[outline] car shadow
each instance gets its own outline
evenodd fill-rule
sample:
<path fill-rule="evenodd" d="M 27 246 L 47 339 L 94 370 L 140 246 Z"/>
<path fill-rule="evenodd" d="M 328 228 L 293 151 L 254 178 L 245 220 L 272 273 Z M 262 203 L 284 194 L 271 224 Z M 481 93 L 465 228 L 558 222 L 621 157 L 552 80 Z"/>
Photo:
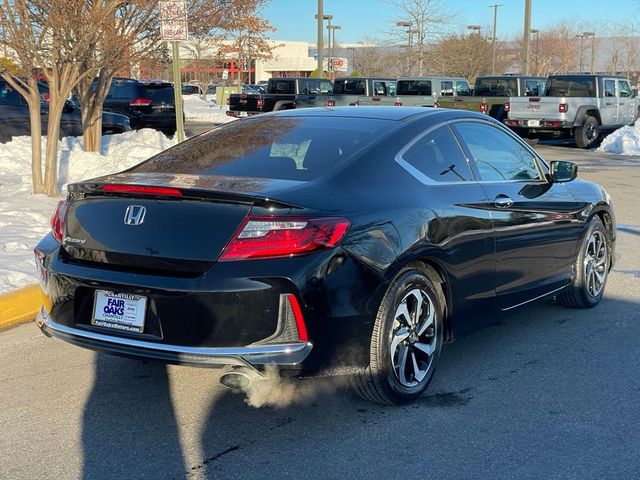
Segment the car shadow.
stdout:
<path fill-rule="evenodd" d="M 272 393 L 281 400 L 284 391 L 288 400 L 273 402 L 268 396 L 259 408 L 249 405 L 245 394 L 222 393 L 217 387 L 204 393 L 189 371 L 171 366 L 172 384 L 185 387 L 171 392 L 166 366 L 97 355 L 95 384 L 86 405 L 83 418 L 84 478 L 100 478 L 108 471 L 114 478 L 157 478 L 160 471 L 162 478 L 281 478 L 305 475 L 373 477 L 405 471 L 410 477 L 413 468 L 428 464 L 435 477 L 449 469 L 451 458 L 441 452 L 451 452 L 461 443 L 479 445 L 479 454 L 464 450 L 470 461 L 481 462 L 497 454 L 480 431 L 487 428 L 508 440 L 525 443 L 532 434 L 562 438 L 576 421 L 591 412 L 582 402 L 587 391 L 602 418 L 592 418 L 591 422 L 611 422 L 617 407 L 610 399 L 630 395 L 616 375 L 627 366 L 623 347 L 614 359 L 597 362 L 598 376 L 585 374 L 585 359 L 591 358 L 595 338 L 599 349 L 615 351 L 629 325 L 619 320 L 607 325 L 602 316 L 638 320 L 638 304 L 606 296 L 600 307 L 588 310 L 568 309 L 548 301 L 529 307 L 444 348 L 436 377 L 426 394 L 413 405 L 394 407 L 375 405 L 359 399 L 349 391 L 345 377 L 277 383 Z M 376 461 L 392 448 L 403 449 L 408 441 L 427 441 L 429 431 L 439 431 L 437 445 L 424 444 L 422 456 L 403 458 L 400 466 L 391 460 Z M 547 464 L 537 464 L 543 477 L 560 463 L 576 461 L 565 450 L 537 452 L 553 459 Z M 524 419 L 541 408 L 553 420 L 534 427 Z M 198 377 L 214 383 L 220 372 L 198 369 Z M 417 427 L 423 428 L 425 437 L 408 440 L 407 431 Z M 201 413 L 192 412 L 193 396 L 201 394 Z M 500 424 L 492 425 L 492 416 L 511 408 Z M 502 472 L 517 475 L 516 464 L 504 463 Z M 173 402 L 181 404 L 179 419 Z M 186 457 L 182 445 L 191 446 Z M 178 427 L 192 423 L 180 433 Z M 567 378 L 572 382 L 565 392 Z"/>

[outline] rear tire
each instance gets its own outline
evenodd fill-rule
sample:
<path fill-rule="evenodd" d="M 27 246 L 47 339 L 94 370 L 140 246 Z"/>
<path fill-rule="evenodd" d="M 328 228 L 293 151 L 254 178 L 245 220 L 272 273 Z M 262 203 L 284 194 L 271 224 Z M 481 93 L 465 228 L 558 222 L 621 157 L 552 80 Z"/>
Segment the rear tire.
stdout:
<path fill-rule="evenodd" d="M 611 262 L 610 237 L 600 219 L 596 216 L 591 221 L 580 247 L 580 251 L 577 257 L 575 265 L 575 275 L 571 285 L 567 290 L 556 297 L 559 304 L 574 308 L 592 308 L 600 302 L 603 296 Z"/>
<path fill-rule="evenodd" d="M 389 405 L 400 405 L 413 402 L 423 394 L 433 377 L 443 341 L 443 306 L 440 300 L 442 294 L 423 271 L 413 268 L 407 268 L 397 275 L 386 292 L 377 314 L 370 344 L 370 363 L 367 368 L 352 377 L 352 387 L 361 398 L 377 403 Z"/>
<path fill-rule="evenodd" d="M 599 122 L 595 117 L 588 115 L 581 126 L 575 128 L 574 135 L 574 139 L 577 146 L 583 149 L 592 148 L 597 142 L 599 135 Z"/>

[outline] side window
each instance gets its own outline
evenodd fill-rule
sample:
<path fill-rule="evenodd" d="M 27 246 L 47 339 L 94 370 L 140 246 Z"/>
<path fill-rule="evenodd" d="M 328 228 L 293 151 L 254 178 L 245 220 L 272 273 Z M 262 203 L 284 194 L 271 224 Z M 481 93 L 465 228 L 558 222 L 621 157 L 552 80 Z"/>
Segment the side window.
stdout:
<path fill-rule="evenodd" d="M 20 106 L 22 103 L 20 94 L 8 84 L 3 81 L 0 85 L 0 105 Z"/>
<path fill-rule="evenodd" d="M 451 130 L 448 126 L 443 126 L 426 135 L 405 152 L 402 157 L 406 162 L 422 174 L 437 182 L 450 182 L 469 181 L 473 180 L 467 161 L 460 147 Z"/>
<path fill-rule="evenodd" d="M 619 96 L 622 97 L 631 97 L 631 90 L 628 82 L 620 80 L 618 83 L 619 92 Z"/>
<path fill-rule="evenodd" d="M 451 81 L 442 81 L 441 84 L 441 90 L 440 94 L 443 96 L 453 96 L 454 93 L 453 88 L 453 82 Z"/>
<path fill-rule="evenodd" d="M 376 96 L 386 96 L 388 93 L 387 87 L 385 82 L 379 81 L 375 81 L 373 84 L 373 95 Z"/>
<path fill-rule="evenodd" d="M 396 95 L 396 87 L 397 85 L 395 81 L 393 82 L 388 82 L 388 87 L 389 95 L 392 96 Z"/>
<path fill-rule="evenodd" d="M 604 83 L 605 97 L 615 97 L 615 80 L 605 80 Z"/>
<path fill-rule="evenodd" d="M 456 84 L 456 90 L 455 95 L 458 96 L 470 96 L 471 94 L 470 88 L 469 84 L 465 81 L 457 81 Z"/>
<path fill-rule="evenodd" d="M 475 162 L 482 181 L 497 181 L 540 180 L 540 175 L 535 158 L 526 148 L 508 135 L 497 128 L 486 124 L 476 123 L 462 123 L 454 125 L 469 150 Z"/>

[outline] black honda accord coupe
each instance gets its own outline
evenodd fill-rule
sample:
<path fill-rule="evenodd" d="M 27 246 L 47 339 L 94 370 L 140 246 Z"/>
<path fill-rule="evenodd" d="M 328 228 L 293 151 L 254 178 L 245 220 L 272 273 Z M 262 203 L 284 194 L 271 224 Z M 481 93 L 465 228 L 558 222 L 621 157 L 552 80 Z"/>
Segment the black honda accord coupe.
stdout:
<path fill-rule="evenodd" d="M 187 365 L 225 367 L 222 384 L 242 386 L 264 374 L 267 364 L 290 376 L 315 375 L 338 366 L 350 368 L 353 387 L 365 399 L 388 404 L 408 403 L 423 393 L 432 379 L 443 343 L 493 322 L 503 313 L 551 295 L 566 306 L 588 308 L 601 301 L 614 256 L 615 220 L 609 196 L 600 186 L 576 179 L 577 167 L 570 162 L 545 162 L 526 143 L 486 115 L 439 109 L 380 107 L 348 107 L 287 111 L 257 116 L 213 129 L 165 151 L 124 172 L 74 184 L 52 218 L 52 231 L 35 247 L 36 259 L 47 300 L 37 319 L 42 332 L 80 346 L 111 353 Z"/>

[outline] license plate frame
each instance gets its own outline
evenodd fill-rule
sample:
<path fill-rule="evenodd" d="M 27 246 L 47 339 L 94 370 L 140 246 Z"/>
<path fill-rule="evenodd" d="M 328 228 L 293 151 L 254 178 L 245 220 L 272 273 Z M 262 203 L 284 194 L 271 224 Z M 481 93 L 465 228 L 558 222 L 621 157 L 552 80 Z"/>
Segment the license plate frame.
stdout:
<path fill-rule="evenodd" d="M 143 333 L 145 324 L 146 312 L 148 298 L 144 296 L 106 290 L 96 290 L 94 293 L 94 302 L 91 320 L 92 325 L 119 331 L 124 332 Z"/>
<path fill-rule="evenodd" d="M 541 125 L 541 121 L 539 120 L 527 120 L 527 126 L 530 127 L 540 127 Z"/>

